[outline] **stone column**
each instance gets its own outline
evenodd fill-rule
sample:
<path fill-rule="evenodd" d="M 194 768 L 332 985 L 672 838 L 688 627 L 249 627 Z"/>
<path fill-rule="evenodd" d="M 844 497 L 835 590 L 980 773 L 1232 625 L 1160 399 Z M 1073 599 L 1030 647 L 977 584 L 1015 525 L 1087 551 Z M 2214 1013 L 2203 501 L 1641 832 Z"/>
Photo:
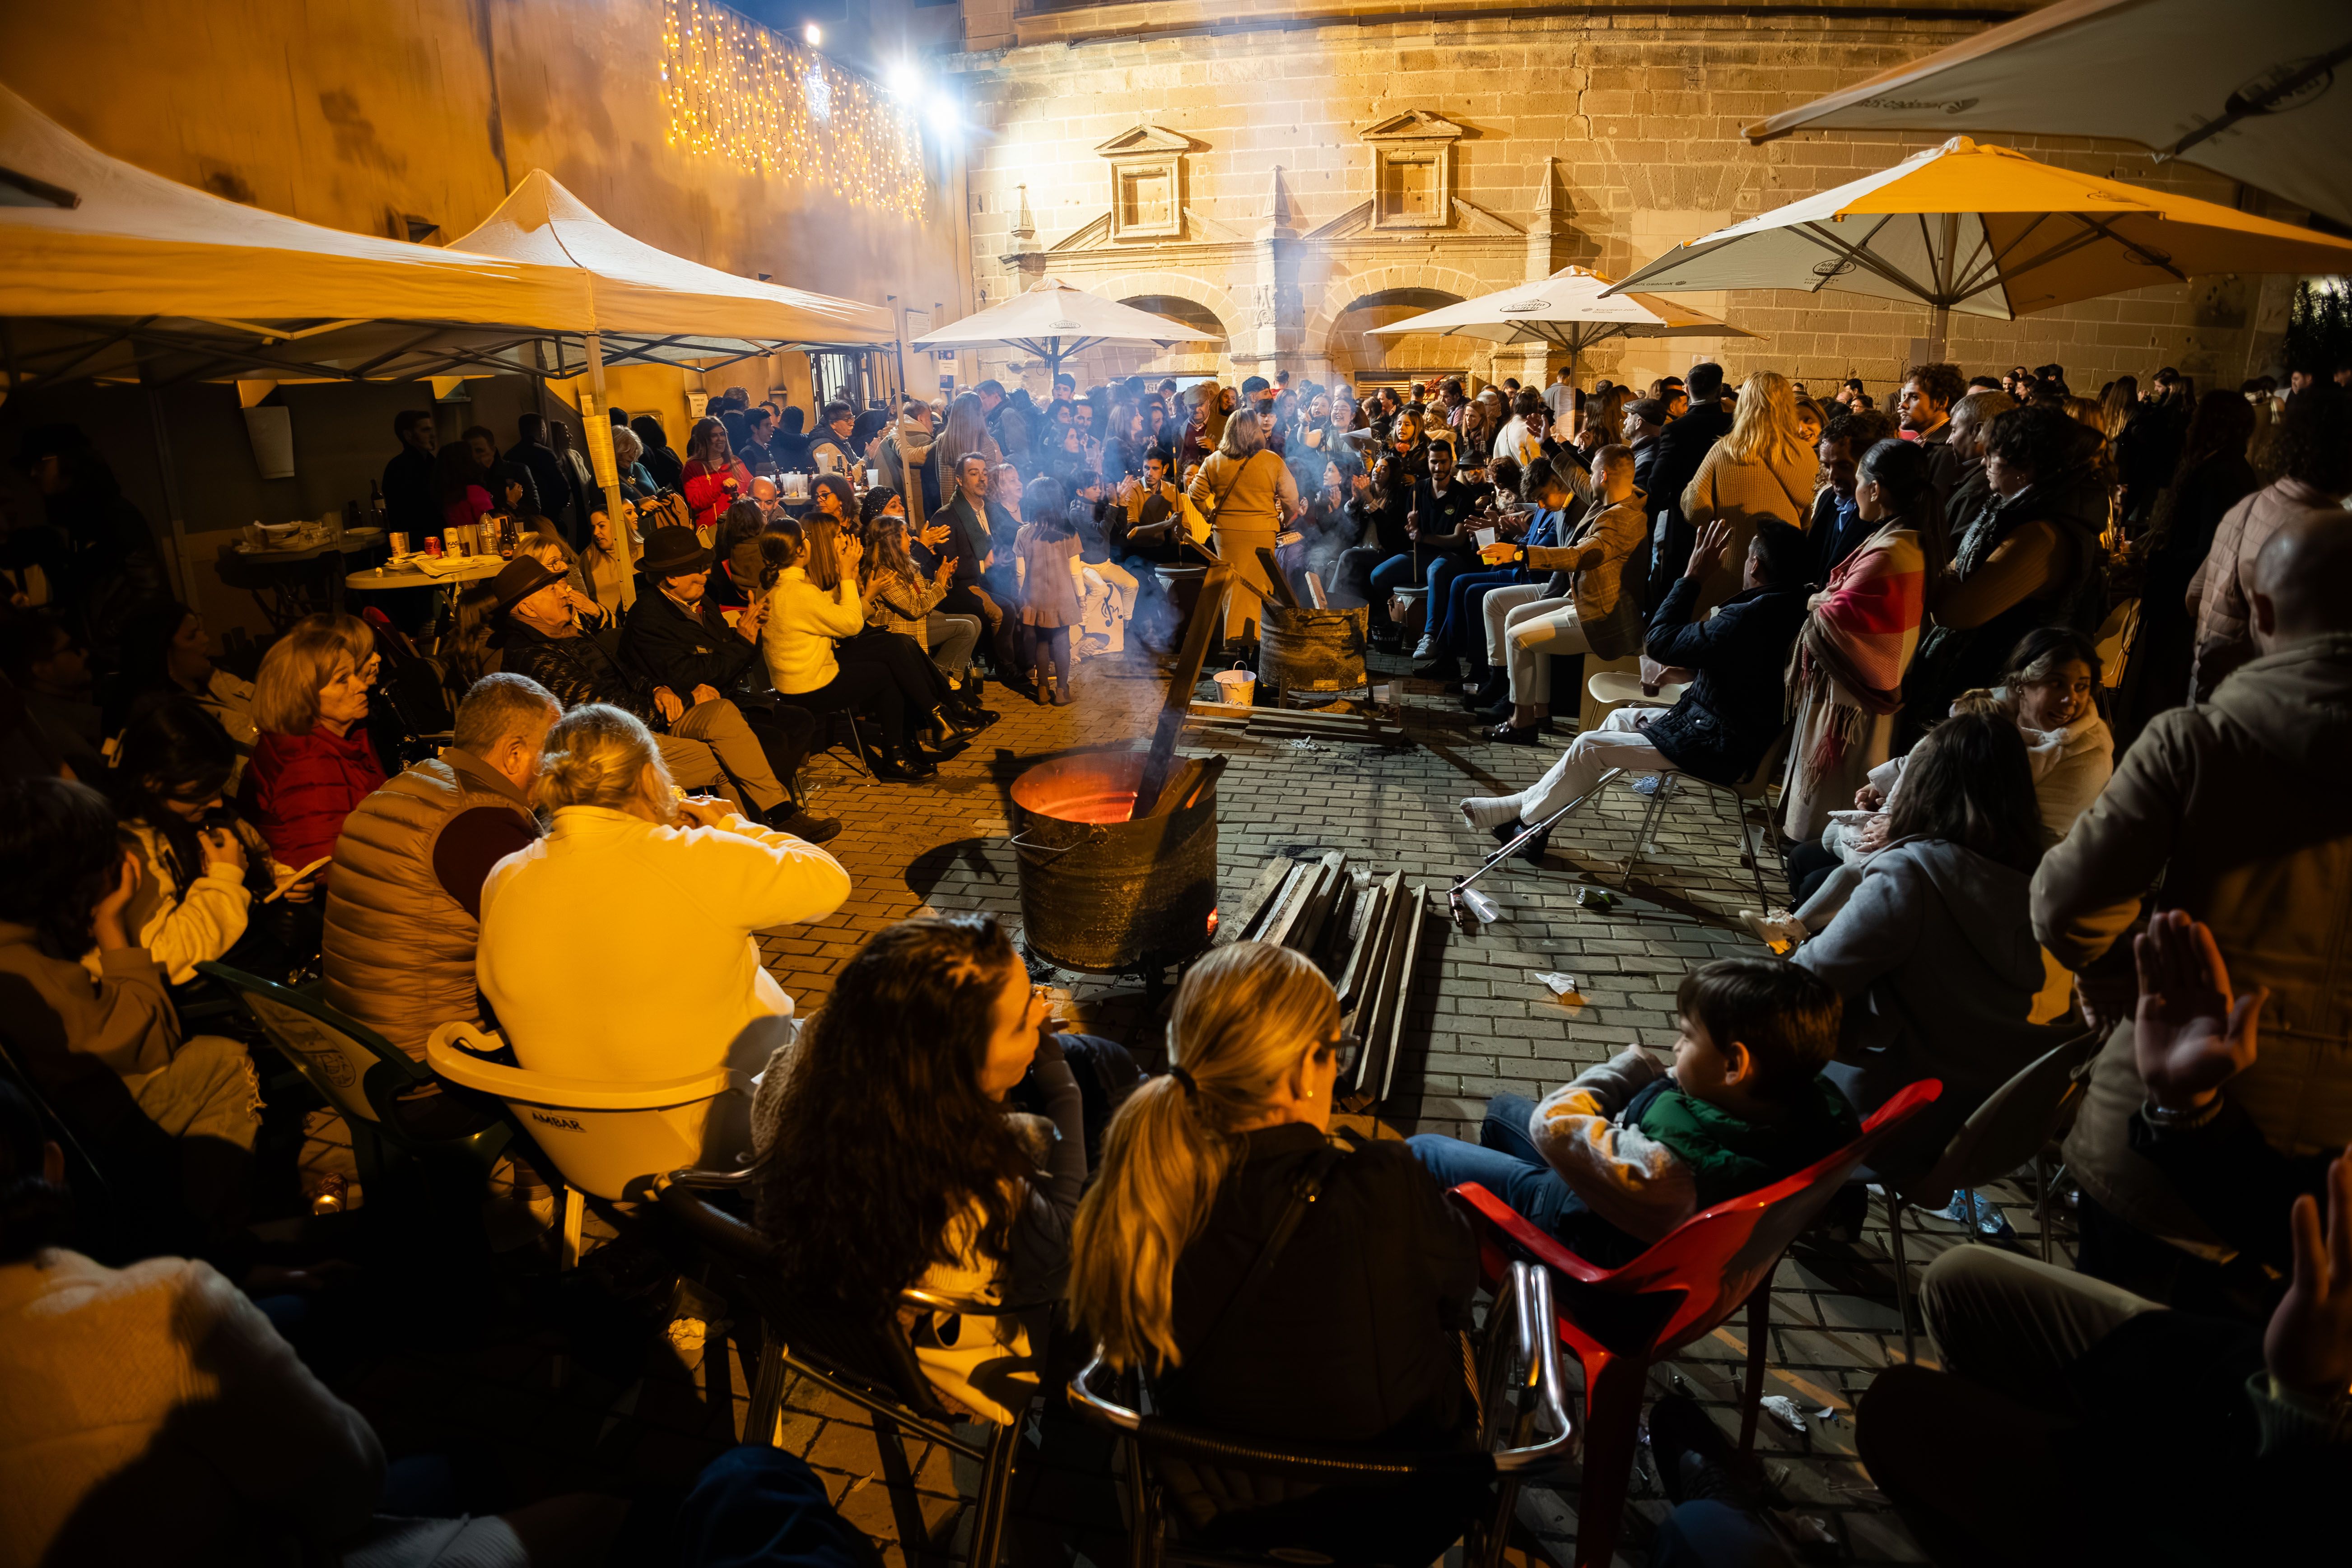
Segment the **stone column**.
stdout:
<path fill-rule="evenodd" d="M 1526 279 L 1531 282 L 1541 281 L 1568 262 L 1571 234 L 1568 204 L 1559 192 L 1556 158 L 1547 155 L 1536 168 L 1537 186 L 1534 214 L 1526 229 Z M 1549 365 L 1555 358 L 1564 363 L 1565 355 L 1538 343 L 1517 351 L 1517 369 L 1506 370 L 1512 351 L 1498 351 L 1496 357 L 1496 377 L 1515 373 L 1524 384 L 1540 388 L 1549 380 Z"/>
<path fill-rule="evenodd" d="M 1304 314 L 1299 279 L 1301 248 L 1280 166 L 1272 171 L 1266 216 L 1254 237 L 1249 321 L 1231 348 L 1236 381 L 1256 374 L 1271 381 L 1276 371 L 1302 353 Z"/>

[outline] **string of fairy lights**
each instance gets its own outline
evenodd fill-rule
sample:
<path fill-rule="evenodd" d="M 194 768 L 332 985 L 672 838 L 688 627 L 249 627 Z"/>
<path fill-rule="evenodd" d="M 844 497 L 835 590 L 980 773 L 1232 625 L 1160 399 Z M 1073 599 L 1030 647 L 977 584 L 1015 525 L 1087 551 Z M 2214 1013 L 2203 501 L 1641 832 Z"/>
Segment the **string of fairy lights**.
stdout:
<path fill-rule="evenodd" d="M 818 54 L 721 7 L 692 0 L 664 0 L 661 81 L 672 146 L 817 187 L 846 201 L 912 219 L 919 216 L 924 204 L 924 163 L 919 126 L 911 110 Z"/>

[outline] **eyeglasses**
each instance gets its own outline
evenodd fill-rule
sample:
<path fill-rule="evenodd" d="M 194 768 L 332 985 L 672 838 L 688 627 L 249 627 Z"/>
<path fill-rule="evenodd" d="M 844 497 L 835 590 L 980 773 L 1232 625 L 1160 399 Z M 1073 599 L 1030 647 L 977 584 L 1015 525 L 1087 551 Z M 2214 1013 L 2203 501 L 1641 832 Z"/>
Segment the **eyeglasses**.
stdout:
<path fill-rule="evenodd" d="M 1352 1033 L 1342 1033 L 1330 1041 L 1326 1042 L 1318 1047 L 1318 1054 L 1334 1056 L 1337 1070 L 1341 1076 L 1352 1070 L 1361 1053 L 1361 1039 Z"/>

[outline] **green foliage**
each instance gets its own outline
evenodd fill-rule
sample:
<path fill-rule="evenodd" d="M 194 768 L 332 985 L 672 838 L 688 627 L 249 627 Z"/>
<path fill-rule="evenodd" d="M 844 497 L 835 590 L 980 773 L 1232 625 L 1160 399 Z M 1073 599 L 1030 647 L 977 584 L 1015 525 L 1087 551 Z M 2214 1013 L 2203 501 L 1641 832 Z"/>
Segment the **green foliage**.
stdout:
<path fill-rule="evenodd" d="M 2297 284 L 2283 349 L 2284 362 L 2289 368 L 2306 368 L 2324 374 L 2352 363 L 2352 279 L 2305 280 Z"/>

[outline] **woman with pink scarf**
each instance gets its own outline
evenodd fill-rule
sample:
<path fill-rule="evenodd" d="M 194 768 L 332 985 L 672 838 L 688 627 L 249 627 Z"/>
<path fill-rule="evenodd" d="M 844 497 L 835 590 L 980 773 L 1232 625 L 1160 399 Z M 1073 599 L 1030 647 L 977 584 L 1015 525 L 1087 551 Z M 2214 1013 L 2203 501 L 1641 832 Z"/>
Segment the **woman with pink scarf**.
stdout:
<path fill-rule="evenodd" d="M 1814 596 L 1791 655 L 1788 686 L 1795 727 L 1782 832 L 1793 842 L 1819 839 L 1832 811 L 1848 808 L 1874 768 L 1890 758 L 1904 677 L 1919 641 L 1927 569 L 1921 536 L 1940 536 L 1927 457 L 1916 444 L 1886 439 L 1872 446 L 1858 467 L 1855 497 L 1861 518 L 1876 528 L 1832 573 L 1826 586 Z"/>

